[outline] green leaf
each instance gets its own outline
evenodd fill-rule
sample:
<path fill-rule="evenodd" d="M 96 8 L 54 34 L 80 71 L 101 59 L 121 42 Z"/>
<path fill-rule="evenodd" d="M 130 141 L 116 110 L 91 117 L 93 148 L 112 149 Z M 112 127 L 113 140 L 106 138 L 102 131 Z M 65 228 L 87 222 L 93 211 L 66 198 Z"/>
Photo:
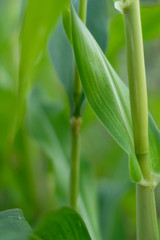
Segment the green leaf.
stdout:
<path fill-rule="evenodd" d="M 160 5 L 156 5 L 158 6 L 146 7 L 141 7 L 141 12 L 142 24 L 142 28 L 143 36 L 144 40 L 149 40 L 158 38 L 160 35 L 160 24 L 158 20 L 160 15 Z"/>
<path fill-rule="evenodd" d="M 21 33 L 21 56 L 20 73 L 22 73 L 22 76 L 26 74 L 28 75 L 31 70 L 33 67 L 37 58 L 42 50 L 45 46 L 47 41 L 48 36 L 55 24 L 58 18 L 60 13 L 64 6 L 67 1 L 65 0 L 60 1 L 56 0 L 48 0 L 44 2 L 42 0 L 41 2 L 37 0 L 29 0 L 29 2 L 27 8 Z"/>
<path fill-rule="evenodd" d="M 131 179 L 136 182 L 140 182 L 142 179 L 142 175 L 140 167 L 137 163 L 137 159 L 135 155 L 133 154 L 132 153 L 129 157 L 129 167 Z"/>
<path fill-rule="evenodd" d="M 61 21 L 58 25 L 49 43 L 49 50 L 52 62 L 58 76 L 65 89 L 68 94 L 72 109 L 73 91 L 74 72 L 75 70 L 74 57 L 72 49 L 69 43 L 69 41 L 72 45 L 71 27 L 71 23 L 70 8 L 67 6 L 63 12 L 63 27 Z M 107 33 L 107 26 L 106 22 L 107 16 L 107 9 L 105 0 L 99 0 L 97 3 L 97 0 L 88 0 L 87 15 L 87 25 L 90 30 L 100 45 L 104 52 L 106 51 L 106 46 L 108 34 Z M 76 1 L 76 9 L 78 6 L 78 1 Z M 68 41 L 67 39 L 68 36 Z"/>
<path fill-rule="evenodd" d="M 95 112 L 109 131 L 110 133 L 122 148 L 128 153 L 133 152 L 133 138 L 131 122 L 130 110 L 129 101 L 126 101 L 129 97 L 127 88 L 122 81 L 118 77 L 109 63 L 100 49 L 98 45 L 89 32 L 86 28 L 78 18 L 72 9 L 72 27 L 73 45 L 77 64 L 82 82 L 83 86 L 85 92 L 89 102 Z"/>
<path fill-rule="evenodd" d="M 44 217 L 42 219 L 38 225 L 37 229 L 36 229 L 35 233 L 38 238 L 32 238 L 30 239 L 35 239 L 60 240 L 91 240 L 91 239 L 88 232 L 86 227 L 82 219 L 77 212 L 72 209 L 67 207 L 64 207 L 56 211 L 50 213 Z"/>
<path fill-rule="evenodd" d="M 0 212 L 0 233 L 1 239 L 8 240 L 22 240 L 29 239 L 27 238 L 31 235 L 32 231 L 29 225 L 26 221 L 21 210 L 19 209 L 12 209 L 14 210 L 9 210 L 2 212 Z"/>
<path fill-rule="evenodd" d="M 154 6 L 155 6 L 160 4 L 160 0 L 140 0 L 141 7 L 142 6 L 151 6 L 149 7 Z"/>
<path fill-rule="evenodd" d="M 33 91 L 30 97 L 29 96 L 27 111 L 27 122 L 29 133 L 38 143 L 50 158 L 52 160 L 54 167 L 55 171 L 56 183 L 57 184 L 59 188 L 58 197 L 58 202 L 61 204 L 66 204 L 67 195 L 67 191 L 69 183 L 69 165 L 60 142 L 52 125 L 45 112 L 42 104 L 43 104 L 42 100 L 40 97 L 40 93 L 37 91 Z M 59 111 L 59 109 L 55 110 L 54 109 L 55 112 Z"/>
<path fill-rule="evenodd" d="M 89 32 L 76 15 L 75 11 L 72 8 L 72 37 L 75 56 L 80 75 L 85 93 L 91 106 L 99 118 L 105 126 L 109 131 L 112 136 L 123 149 L 129 154 L 130 158 L 129 162 L 130 168 L 130 174 L 133 181 L 138 182 L 142 181 L 143 177 L 136 157 L 134 152 L 133 137 L 130 112 L 129 95 L 127 87 L 124 84 L 119 78 L 107 60 L 97 44 Z M 154 173 L 157 168 L 158 157 L 160 157 L 159 148 L 159 136 L 155 128 L 154 124 L 152 121 L 149 126 L 151 131 L 150 136 L 150 146 L 152 142 L 157 142 L 154 146 L 156 150 L 151 146 L 151 163 Z M 158 168 L 159 170 L 159 163 Z"/>
<path fill-rule="evenodd" d="M 70 9 L 70 5 L 68 5 L 63 12 L 62 16 L 63 20 L 63 24 L 65 32 L 70 43 L 72 46 L 72 39 L 71 24 L 71 18 Z"/>
<path fill-rule="evenodd" d="M 49 43 L 49 51 L 53 65 L 59 78 L 59 79 L 63 85 L 69 97 L 70 101 L 72 101 L 73 97 L 73 91 L 74 71 L 74 56 L 71 45 L 69 43 L 64 30 L 63 27 L 62 22 L 60 21 L 56 29 L 54 34 L 51 39 Z"/>
<path fill-rule="evenodd" d="M 91 106 L 99 118 L 108 130 L 112 136 L 117 142 L 129 155 L 134 156 L 134 152 L 133 137 L 131 121 L 129 99 L 128 89 L 124 84 L 119 78 L 107 60 L 96 42 L 86 28 L 78 18 L 72 8 L 72 37 L 75 56 L 80 75 L 85 93 Z M 132 157 L 130 162 L 131 170 L 131 176 L 132 180 L 138 182 L 142 180 L 142 174 L 136 157 Z"/>
<path fill-rule="evenodd" d="M 23 102 L 25 98 L 26 93 L 31 83 L 31 73 L 36 62 L 42 51 L 46 46 L 48 37 L 58 18 L 61 12 L 68 0 L 48 0 L 44 1 L 34 0 L 29 0 L 21 32 L 21 54 L 20 58 L 19 79 L 18 102 L 20 110 L 21 110 Z"/>
<path fill-rule="evenodd" d="M 98 240 L 99 239 L 100 239 L 99 220 L 98 208 L 97 193 L 97 186 L 95 181 L 95 177 L 93 172 L 93 165 L 89 163 L 88 158 L 87 159 L 81 158 L 80 171 L 80 191 L 81 197 L 87 210 L 87 214 L 88 214 L 91 225 L 92 226 L 94 227 L 94 238 L 92 237 L 94 239 Z M 84 220 L 85 220 L 85 211 L 83 215 L 82 207 L 80 210 L 80 213 Z"/>
<path fill-rule="evenodd" d="M 0 126 L 1 135 L 0 144 L 0 151 L 8 151 L 7 148 L 7 144 L 12 142 L 12 136 L 11 131 L 12 133 L 12 127 L 13 119 L 15 108 L 15 102 L 16 98 L 14 93 L 12 90 L 8 89 L 4 89 L 0 88 Z"/>

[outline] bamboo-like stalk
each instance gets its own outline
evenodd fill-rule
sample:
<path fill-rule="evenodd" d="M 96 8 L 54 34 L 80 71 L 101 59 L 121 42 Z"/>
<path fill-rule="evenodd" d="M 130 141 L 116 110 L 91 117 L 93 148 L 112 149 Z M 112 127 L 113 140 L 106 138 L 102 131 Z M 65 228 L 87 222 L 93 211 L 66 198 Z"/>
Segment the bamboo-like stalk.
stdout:
<path fill-rule="evenodd" d="M 77 207 L 78 190 L 79 180 L 79 174 L 80 156 L 80 131 L 81 119 L 80 117 L 78 118 L 73 117 L 71 120 L 72 136 L 72 148 L 71 161 L 71 165 L 70 182 L 70 203 L 73 208 L 76 209 Z"/>
<path fill-rule="evenodd" d="M 159 236 L 157 219 L 155 201 L 154 192 L 154 188 L 152 187 L 140 186 L 142 185 L 137 184 L 136 189 L 136 198 L 137 206 L 136 210 L 137 220 L 136 227 L 137 225 L 137 240 L 159 240 Z"/>
<path fill-rule="evenodd" d="M 126 43 L 127 57 L 128 75 L 129 83 L 130 99 L 132 120 L 134 140 L 135 151 L 144 179 L 148 181 L 148 186 L 143 186 L 137 183 L 136 186 L 136 196 L 137 194 L 136 202 L 137 208 L 136 212 L 137 224 L 137 240 L 158 240 L 159 238 L 157 219 L 155 202 L 154 191 L 154 187 L 152 183 L 151 172 L 149 162 L 149 151 L 148 128 L 148 104 L 147 95 L 146 78 L 144 58 L 144 54 L 143 45 L 141 24 L 140 13 L 140 5 L 139 0 L 124 0 L 122 4 L 122 9 L 124 16 L 125 23 Z"/>
<path fill-rule="evenodd" d="M 130 96 L 131 110 L 133 128 L 134 140 L 135 152 L 139 161 L 141 168 L 143 174 L 145 178 L 150 179 L 150 172 L 148 156 L 149 149 L 148 132 L 148 104 L 147 95 L 146 78 L 144 58 L 144 54 L 143 45 L 141 24 L 140 13 L 139 0 L 131 0 L 131 2 L 128 6 L 124 8 L 125 29 L 126 35 L 127 61 L 128 69 L 128 75 Z"/>

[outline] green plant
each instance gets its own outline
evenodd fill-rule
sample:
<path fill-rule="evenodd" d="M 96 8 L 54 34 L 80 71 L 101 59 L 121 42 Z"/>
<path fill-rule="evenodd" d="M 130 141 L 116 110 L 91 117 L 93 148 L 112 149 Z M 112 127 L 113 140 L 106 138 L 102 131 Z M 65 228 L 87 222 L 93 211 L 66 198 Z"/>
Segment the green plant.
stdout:
<path fill-rule="evenodd" d="M 142 40 L 142 35 L 140 18 L 139 1 L 121 1 L 115 3 L 116 7 L 117 8 L 124 13 L 126 30 L 127 55 L 129 84 L 131 108 L 132 124 L 130 118 L 129 99 L 126 103 L 127 93 L 125 86 L 120 81 L 112 68 L 102 53 L 94 40 L 77 19 L 73 9 L 72 12 L 72 23 L 73 45 L 79 71 L 87 98 L 98 116 L 105 125 L 116 140 L 125 150 L 130 156 L 130 171 L 132 180 L 137 182 L 137 239 L 159 239 L 158 228 L 155 209 L 154 191 L 154 187 L 158 184 L 157 177 L 154 176 L 158 169 L 154 169 L 154 166 L 158 167 L 157 158 L 152 154 L 149 155 L 148 130 L 148 119 L 147 96 L 144 62 L 144 58 Z M 154 151 L 158 152 L 158 149 L 155 149 L 150 143 L 150 152 Z M 159 132 L 153 133 L 157 134 L 153 137 L 156 139 Z M 81 49 L 85 49 L 82 54 Z M 88 60 L 92 58 L 92 62 Z M 152 121 L 150 125 L 154 124 Z"/>
<path fill-rule="evenodd" d="M 3 141 L 0 141 L 0 154 L 2 163 L 0 181 L 1 203 L 5 204 L 4 208 L 19 207 L 23 209 L 26 216 L 31 225 L 45 212 L 50 212 L 40 218 L 38 225 L 32 230 L 20 210 L 9 210 L 0 213 L 0 235 L 4 240 L 17 239 L 91 239 L 100 240 L 102 235 L 103 239 L 115 240 L 128 238 L 120 217 L 124 209 L 130 212 L 134 205 L 132 201 L 132 193 L 134 188 L 128 180 L 122 181 L 120 176 L 128 174 L 120 158 L 125 157 L 119 148 L 116 163 L 115 148 L 96 120 L 97 116 L 113 138 L 127 154 L 129 159 L 129 169 L 131 180 L 136 184 L 137 206 L 137 240 L 143 240 L 159 239 L 159 235 L 154 194 L 154 189 L 159 184 L 160 164 L 159 158 L 160 154 L 159 146 L 160 142 L 159 130 L 148 110 L 148 106 L 140 11 L 139 0 L 124 0 L 115 2 L 115 6 L 124 16 L 129 88 L 122 82 L 104 54 L 105 52 L 109 59 L 115 66 L 117 52 L 124 44 L 124 36 L 121 16 L 106 10 L 112 8 L 107 0 L 88 0 L 70 1 L 46 0 L 48 1 L 29 0 L 24 2 L 19 15 L 24 16 L 23 23 L 16 22 L 14 29 L 18 32 L 21 27 L 20 46 L 16 37 L 11 45 L 4 30 L 4 39 L 0 40 L 1 57 L 7 64 L 1 69 L 0 61 L 0 74 L 4 69 L 3 77 L 10 73 L 10 78 L 6 77 L 8 85 L 0 85 L 0 98 L 4 105 L 0 110 L 0 126 L 8 126 L 1 131 Z M 141 13 L 145 39 L 153 39 L 159 37 L 159 6 L 155 1 L 153 7 L 142 7 Z M 98 176 L 96 180 L 99 187 L 100 228 L 98 222 L 97 197 L 95 190 L 96 185 L 91 172 L 93 168 Z M 107 169 L 107 179 L 110 171 L 115 174 L 116 182 L 102 181 L 106 177 L 105 170 Z M 16 50 L 20 49 L 20 59 L 15 61 L 14 57 L 9 64 L 8 60 Z M 90 154 L 93 159 L 92 165 L 85 160 Z M 92 124 L 90 141 L 88 141 L 87 132 Z M 80 151 L 80 128 L 82 137 L 82 146 Z M 54 35 L 49 38 L 51 31 L 55 27 Z M 110 33 L 106 25 L 107 20 L 110 25 Z M 134 233 L 129 233 L 130 239 L 135 237 Z M 59 17 L 62 12 L 62 20 L 57 23 Z M 65 88 L 63 89 L 57 80 L 59 79 Z M 104 161 L 101 160 L 101 152 L 105 151 L 103 155 Z M 153 17 L 150 21 L 147 16 L 148 13 Z M 87 103 L 85 96 L 93 110 L 95 115 Z M 110 146 L 111 150 L 109 156 L 109 146 L 106 151 L 106 145 Z M 0 17 L 0 25 L 3 30 L 3 24 Z M 73 207 L 61 207 L 67 204 Z M 7 3 L 0 3 L 2 8 Z M 8 45 L 4 51 L 5 41 Z M 105 45 L 109 41 L 107 51 Z M 84 145 L 88 150 L 84 152 Z M 17 0 L 17 5 L 22 1 Z"/>

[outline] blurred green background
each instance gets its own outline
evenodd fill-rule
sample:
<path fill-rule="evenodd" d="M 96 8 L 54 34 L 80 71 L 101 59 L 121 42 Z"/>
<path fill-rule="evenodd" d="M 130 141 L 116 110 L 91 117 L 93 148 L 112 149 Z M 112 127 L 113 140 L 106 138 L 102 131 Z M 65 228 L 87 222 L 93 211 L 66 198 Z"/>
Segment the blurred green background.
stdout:
<path fill-rule="evenodd" d="M 72 52 L 62 30 L 62 25 L 58 23 L 56 29 L 50 36 L 47 49 L 43 49 L 40 57 L 35 66 L 32 76 L 32 85 L 27 97 L 24 117 L 13 144 L 11 136 L 13 117 L 15 109 L 15 98 L 18 82 L 19 44 L 19 35 L 27 3 L 27 0 L 0 0 L 0 7 L 0 210 L 15 208 L 21 208 L 30 224 L 34 226 L 43 213 L 62 205 L 69 205 L 69 171 L 71 142 L 70 127 L 70 102 L 65 89 L 69 89 L 72 82 L 73 73 L 72 65 L 74 64 Z M 103 126 L 96 117 L 87 102 L 84 110 L 81 134 L 81 157 L 79 211 L 96 240 L 101 239 L 115 240 L 122 239 L 135 239 L 136 216 L 135 193 L 135 185 L 130 181 L 127 156 L 109 135 Z M 124 35 L 123 18 L 114 8 L 112 1 L 108 0 L 89 0 L 87 26 L 93 34 L 115 69 L 127 85 L 127 78 Z M 158 1 L 149 1 L 143 0 L 141 10 L 148 89 L 149 103 L 149 110 L 160 128 L 160 66 L 160 23 L 159 19 L 160 13 L 160 6 Z M 157 211 L 160 218 L 160 189 L 156 188 Z M 66 83 L 60 78 L 67 78 Z"/>

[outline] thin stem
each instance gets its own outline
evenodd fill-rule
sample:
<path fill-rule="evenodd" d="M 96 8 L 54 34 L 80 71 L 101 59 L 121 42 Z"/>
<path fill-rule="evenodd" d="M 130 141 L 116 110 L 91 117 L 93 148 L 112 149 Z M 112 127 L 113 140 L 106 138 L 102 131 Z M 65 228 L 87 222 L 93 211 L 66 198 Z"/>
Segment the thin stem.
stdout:
<path fill-rule="evenodd" d="M 144 58 L 144 54 L 143 45 L 141 24 L 139 0 L 131 0 L 130 4 L 123 9 L 125 24 L 126 40 L 127 54 L 128 76 L 129 81 L 130 99 L 133 130 L 134 138 L 135 152 L 141 168 L 143 175 L 146 179 L 150 180 L 150 172 L 149 161 L 147 155 L 149 151 L 148 134 L 148 104 L 147 95 L 146 78 Z M 143 163 L 140 162 L 143 160 Z"/>
<path fill-rule="evenodd" d="M 157 219 L 156 210 L 154 192 L 154 188 L 142 186 L 138 184 L 136 186 L 136 202 L 137 206 L 136 206 L 137 226 L 137 240 L 159 240 L 159 236 Z"/>
<path fill-rule="evenodd" d="M 82 91 L 82 89 L 80 77 L 78 71 L 77 67 L 75 64 L 75 69 L 74 84 L 74 101 L 75 107 L 73 115 L 75 116 L 76 114 L 76 116 L 80 115 L 79 110 L 79 105 L 81 97 Z"/>
<path fill-rule="evenodd" d="M 81 83 L 79 75 L 76 64 L 75 66 L 75 71 L 74 86 L 74 92 L 75 104 L 77 105 L 79 104 L 80 96 L 81 98 L 82 88 Z M 86 23 L 87 7 L 87 0 L 80 0 L 79 3 L 79 16 L 82 21 L 83 23 L 84 21 L 84 25 Z"/>
<path fill-rule="evenodd" d="M 80 132 L 81 119 L 80 117 L 78 118 L 73 117 L 71 121 L 72 135 L 72 149 L 71 162 L 71 166 L 70 183 L 70 202 L 71 206 L 75 209 L 77 208 L 78 188 L 79 182 L 79 161 L 80 143 L 80 137 L 79 130 Z"/>
<path fill-rule="evenodd" d="M 72 137 L 72 145 L 71 164 L 70 183 L 70 203 L 73 208 L 76 209 L 77 207 L 78 192 L 79 186 L 79 179 L 80 151 L 80 135 L 81 117 L 80 110 L 81 102 L 82 88 L 79 74 L 76 66 L 75 64 L 75 69 L 74 88 L 74 102 L 75 108 L 72 117 L 71 121 Z M 85 23 L 86 23 L 87 5 L 87 0 L 80 0 L 79 3 L 79 16 L 81 20 Z"/>

